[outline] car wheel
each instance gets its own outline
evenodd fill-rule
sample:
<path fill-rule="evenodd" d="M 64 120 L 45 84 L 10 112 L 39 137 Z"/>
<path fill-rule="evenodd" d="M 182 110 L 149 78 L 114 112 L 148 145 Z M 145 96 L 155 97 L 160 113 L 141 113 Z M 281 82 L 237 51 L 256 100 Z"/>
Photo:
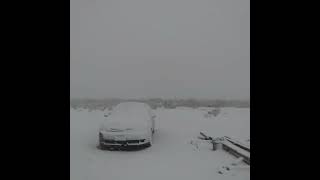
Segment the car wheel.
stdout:
<path fill-rule="evenodd" d="M 102 143 L 103 141 L 103 136 L 100 132 L 99 134 L 99 147 L 101 150 L 105 150 L 106 148 L 104 144 Z"/>
<path fill-rule="evenodd" d="M 106 150 L 106 147 L 101 143 L 100 142 L 98 148 L 102 150 Z"/>
<path fill-rule="evenodd" d="M 150 143 L 148 143 L 144 146 L 147 148 L 152 146 L 152 144 Z"/>

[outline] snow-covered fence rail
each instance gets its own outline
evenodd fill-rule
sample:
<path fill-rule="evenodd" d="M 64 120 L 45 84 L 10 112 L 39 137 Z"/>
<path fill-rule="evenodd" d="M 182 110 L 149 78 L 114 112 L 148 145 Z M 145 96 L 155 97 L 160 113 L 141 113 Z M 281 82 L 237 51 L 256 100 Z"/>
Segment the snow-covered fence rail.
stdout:
<path fill-rule="evenodd" d="M 249 165 L 250 165 L 250 152 L 246 151 L 247 150 L 242 149 L 237 146 L 233 144 L 228 141 L 224 141 L 223 143 L 222 141 L 222 147 L 223 149 L 236 157 L 242 157 L 244 162 Z"/>
<path fill-rule="evenodd" d="M 250 147 L 245 145 L 240 142 L 234 140 L 228 137 L 217 138 L 213 138 L 204 134 L 205 133 L 200 132 L 200 135 L 203 137 L 199 137 L 199 139 L 206 140 L 210 141 L 213 145 L 213 150 L 216 150 L 218 144 L 220 144 L 222 145 L 222 149 L 238 158 L 242 158 L 245 163 L 249 165 L 250 165 Z"/>
<path fill-rule="evenodd" d="M 240 142 L 236 140 L 230 138 L 226 136 L 224 138 L 228 141 L 237 146 L 249 152 L 250 152 L 250 146 Z"/>

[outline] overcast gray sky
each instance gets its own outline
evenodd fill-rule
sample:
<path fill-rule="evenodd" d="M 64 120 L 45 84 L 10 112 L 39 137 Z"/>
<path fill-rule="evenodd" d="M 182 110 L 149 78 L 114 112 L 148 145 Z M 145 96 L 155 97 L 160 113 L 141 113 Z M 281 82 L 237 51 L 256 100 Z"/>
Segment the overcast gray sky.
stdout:
<path fill-rule="evenodd" d="M 131 98 L 150 97 L 175 98 L 208 98 L 245 99 L 250 97 L 250 0 L 71 0 L 71 57 L 70 92 L 72 98 L 106 98 L 110 97 Z"/>

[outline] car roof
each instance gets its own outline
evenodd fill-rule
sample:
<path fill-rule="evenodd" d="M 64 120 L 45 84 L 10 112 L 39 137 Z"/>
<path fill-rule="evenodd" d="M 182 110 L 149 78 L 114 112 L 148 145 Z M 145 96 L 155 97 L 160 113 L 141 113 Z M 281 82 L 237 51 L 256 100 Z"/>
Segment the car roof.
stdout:
<path fill-rule="evenodd" d="M 111 116 L 108 118 L 116 121 L 131 121 L 129 122 L 138 121 L 148 121 L 150 117 L 149 111 L 149 107 L 147 104 L 139 102 L 125 102 L 118 104 L 112 111 Z"/>

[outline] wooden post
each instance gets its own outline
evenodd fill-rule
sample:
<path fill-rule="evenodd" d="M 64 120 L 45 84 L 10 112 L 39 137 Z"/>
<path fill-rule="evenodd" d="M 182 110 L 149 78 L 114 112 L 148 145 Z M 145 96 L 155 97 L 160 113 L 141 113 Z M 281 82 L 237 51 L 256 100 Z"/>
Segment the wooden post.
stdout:
<path fill-rule="evenodd" d="M 217 150 L 217 143 L 214 141 L 212 141 L 213 147 L 213 151 Z"/>

